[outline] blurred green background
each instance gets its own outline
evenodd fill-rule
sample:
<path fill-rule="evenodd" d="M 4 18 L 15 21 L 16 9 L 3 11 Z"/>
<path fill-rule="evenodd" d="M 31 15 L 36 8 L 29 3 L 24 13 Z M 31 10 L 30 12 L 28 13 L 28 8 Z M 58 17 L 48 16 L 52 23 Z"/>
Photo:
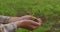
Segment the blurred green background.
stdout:
<path fill-rule="evenodd" d="M 42 18 L 43 22 L 40 28 L 37 29 L 32 32 L 55 32 L 53 31 L 58 32 L 60 32 L 60 0 L 0 0 L 0 15 L 11 16 L 18 16 L 29 15 L 27 14 L 31 15 Z M 17 28 L 17 32 L 30 32 L 27 30 L 23 29 L 19 28 L 18 30 Z"/>

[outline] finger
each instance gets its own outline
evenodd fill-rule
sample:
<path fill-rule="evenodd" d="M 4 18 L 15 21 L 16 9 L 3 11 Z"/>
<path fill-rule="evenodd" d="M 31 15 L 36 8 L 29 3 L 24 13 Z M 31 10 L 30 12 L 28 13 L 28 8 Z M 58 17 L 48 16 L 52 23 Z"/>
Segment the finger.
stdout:
<path fill-rule="evenodd" d="M 38 23 L 42 23 L 42 22 L 41 18 L 38 18 L 37 21 Z"/>
<path fill-rule="evenodd" d="M 37 26 L 31 25 L 32 30 L 39 28 L 39 26 Z"/>
<path fill-rule="evenodd" d="M 31 24 L 35 26 L 39 26 L 39 23 L 38 23 L 34 21 L 31 23 Z"/>
<path fill-rule="evenodd" d="M 29 28 L 31 31 L 37 28 L 36 26 L 32 25 L 30 25 Z"/>
<path fill-rule="evenodd" d="M 39 26 L 40 24 L 32 20 L 26 20 L 31 24 L 29 25 Z"/>
<path fill-rule="evenodd" d="M 42 21 L 40 17 L 38 20 L 37 18 L 37 22 L 41 25 Z"/>

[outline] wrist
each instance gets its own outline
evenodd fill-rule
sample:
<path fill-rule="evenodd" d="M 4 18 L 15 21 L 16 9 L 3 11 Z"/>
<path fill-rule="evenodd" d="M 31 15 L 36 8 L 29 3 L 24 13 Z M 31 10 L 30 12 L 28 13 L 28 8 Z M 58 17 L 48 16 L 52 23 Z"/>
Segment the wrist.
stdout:
<path fill-rule="evenodd" d="M 22 28 L 23 24 L 21 23 L 24 21 L 15 21 L 17 22 L 13 22 L 16 24 L 17 28 Z"/>
<path fill-rule="evenodd" d="M 20 26 L 21 25 L 17 22 L 14 22 L 16 25 L 18 29 Z"/>

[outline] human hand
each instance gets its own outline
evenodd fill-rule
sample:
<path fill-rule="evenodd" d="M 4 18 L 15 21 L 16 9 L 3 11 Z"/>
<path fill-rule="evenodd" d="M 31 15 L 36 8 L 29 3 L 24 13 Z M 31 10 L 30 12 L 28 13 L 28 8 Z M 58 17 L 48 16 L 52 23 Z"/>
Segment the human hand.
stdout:
<path fill-rule="evenodd" d="M 38 21 L 37 22 L 30 20 L 25 20 L 17 21 L 15 22 L 17 26 L 17 27 L 27 29 L 32 31 L 33 30 L 37 28 L 41 25 L 41 19 L 37 19 Z"/>

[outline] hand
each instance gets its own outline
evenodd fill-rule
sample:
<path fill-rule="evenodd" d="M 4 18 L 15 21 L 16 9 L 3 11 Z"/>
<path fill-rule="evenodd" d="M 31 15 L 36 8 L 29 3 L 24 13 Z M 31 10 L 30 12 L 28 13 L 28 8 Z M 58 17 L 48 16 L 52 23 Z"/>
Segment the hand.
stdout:
<path fill-rule="evenodd" d="M 39 20 L 37 22 L 30 20 L 25 20 L 17 21 L 15 22 L 17 26 L 17 27 L 26 29 L 31 30 L 33 30 L 37 28 L 41 25 L 41 20 L 40 19 L 36 19 Z"/>
<path fill-rule="evenodd" d="M 24 19 L 29 20 L 33 20 L 37 18 L 29 15 L 25 15 L 27 16 L 17 17 L 11 17 L 9 20 L 9 22 L 14 22 L 22 20 L 26 20 Z"/>

